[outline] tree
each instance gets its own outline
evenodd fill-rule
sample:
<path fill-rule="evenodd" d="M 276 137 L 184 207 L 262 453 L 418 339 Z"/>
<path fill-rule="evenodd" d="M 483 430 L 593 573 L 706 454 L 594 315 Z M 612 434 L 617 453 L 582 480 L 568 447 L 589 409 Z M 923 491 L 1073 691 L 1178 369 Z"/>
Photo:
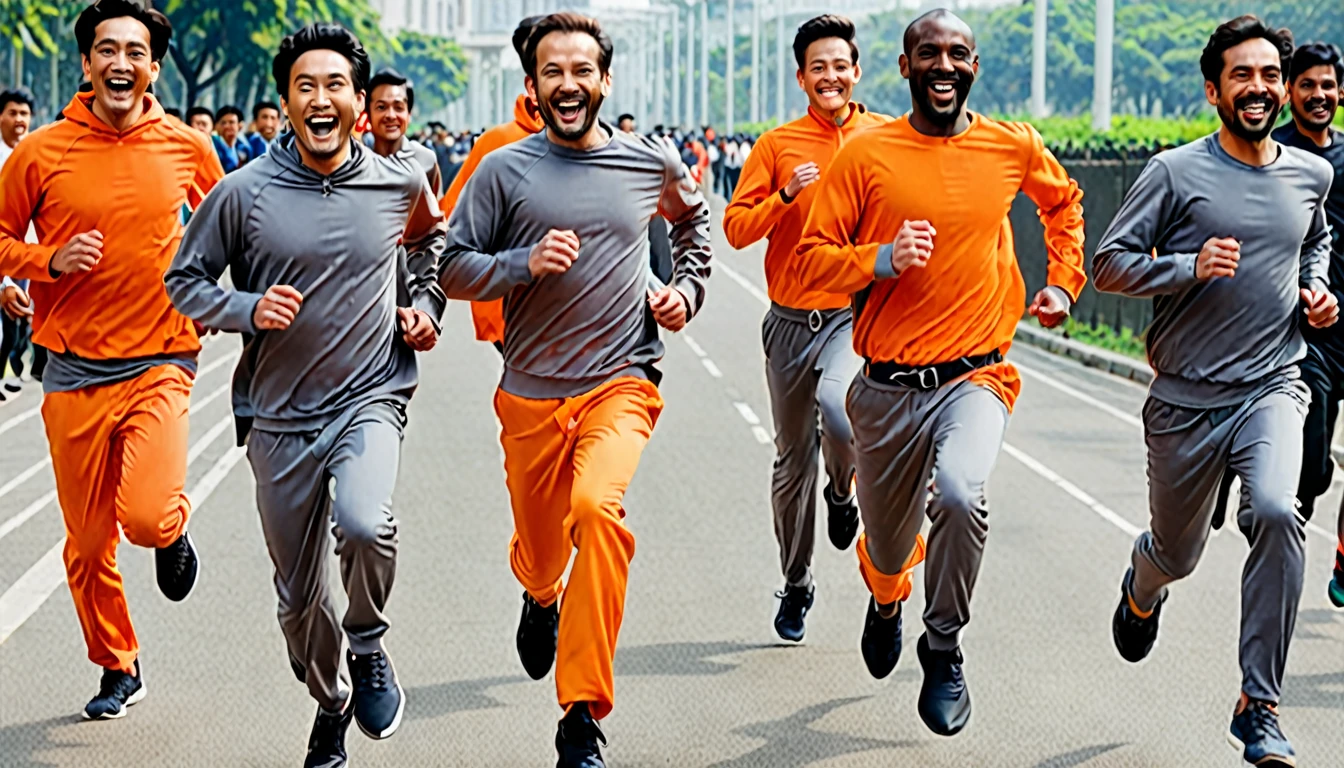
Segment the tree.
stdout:
<path fill-rule="evenodd" d="M 437 112 L 462 95 L 466 84 L 466 59 L 460 47 L 454 41 L 441 37 L 407 30 L 400 33 L 396 40 L 401 51 L 393 56 L 394 67 L 414 83 L 419 109 L 425 113 Z"/>
<path fill-rule="evenodd" d="M 25 50 L 37 57 L 56 50 L 56 43 L 46 28 L 47 23 L 61 15 L 59 3 L 52 0 L 0 0 L 0 33 L 14 50 Z"/>

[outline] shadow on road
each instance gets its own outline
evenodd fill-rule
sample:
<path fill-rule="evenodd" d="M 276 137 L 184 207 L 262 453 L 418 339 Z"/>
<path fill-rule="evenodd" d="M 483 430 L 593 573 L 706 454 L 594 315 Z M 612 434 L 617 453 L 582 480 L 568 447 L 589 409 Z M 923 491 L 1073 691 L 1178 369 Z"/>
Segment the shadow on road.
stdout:
<path fill-rule="evenodd" d="M 521 676 L 507 676 L 448 682 L 410 688 L 406 690 L 406 714 L 409 720 L 433 719 L 457 713 L 497 708 L 507 706 L 486 694 L 490 688 L 528 682 L 528 678 Z"/>
<path fill-rule="evenodd" d="M 1033 768 L 1075 768 L 1099 756 L 1125 746 L 1122 742 L 1088 747 L 1048 758 L 1036 764 Z"/>
<path fill-rule="evenodd" d="M 1283 685 L 1283 697 L 1280 705 L 1287 707 L 1299 707 L 1344 710 L 1344 671 L 1310 675 L 1288 675 Z"/>
<path fill-rule="evenodd" d="M 809 726 L 839 708 L 864 700 L 870 697 L 853 697 L 832 700 L 808 707 L 782 719 L 749 725 L 733 731 L 738 734 L 767 742 L 751 752 L 728 761 L 716 763 L 712 768 L 799 768 L 841 756 L 880 749 L 904 748 L 918 745 L 913 741 L 888 741 L 812 729 Z"/>
<path fill-rule="evenodd" d="M 39 761 L 36 755 L 40 752 L 57 751 L 74 747 L 83 747 L 83 744 L 74 745 L 53 740 L 53 731 L 60 726 L 68 726 L 82 721 L 76 716 L 65 716 L 47 719 L 43 721 L 17 724 L 0 728 L 0 755 L 4 756 L 4 765 L 45 766 L 54 766 L 58 763 Z M 10 763 L 11 758 L 17 762 Z"/>
<path fill-rule="evenodd" d="M 700 643 L 686 642 L 627 647 L 618 647 L 614 661 L 614 671 L 617 676 L 703 676 L 726 674 L 741 665 L 739 660 L 716 660 L 717 657 L 774 647 L 769 645 L 754 645 L 725 642 L 708 642 Z"/>

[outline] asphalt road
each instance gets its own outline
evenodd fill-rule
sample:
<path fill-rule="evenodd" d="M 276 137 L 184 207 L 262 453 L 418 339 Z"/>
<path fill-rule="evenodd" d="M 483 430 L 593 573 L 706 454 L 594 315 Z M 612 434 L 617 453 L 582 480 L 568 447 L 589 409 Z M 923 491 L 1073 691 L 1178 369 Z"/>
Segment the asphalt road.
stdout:
<path fill-rule="evenodd" d="M 771 448 L 759 329 L 764 310 L 759 248 L 735 254 L 721 241 L 708 306 L 684 334 L 669 337 L 663 392 L 668 405 L 627 497 L 628 521 L 638 540 L 617 664 L 617 709 L 605 723 L 613 767 L 832 768 L 867 766 L 1187 767 L 1239 765 L 1223 737 L 1240 682 L 1236 659 L 1239 573 L 1247 545 L 1234 530 L 1215 536 L 1197 573 L 1174 589 L 1154 656 L 1138 667 L 1123 663 L 1110 644 L 1109 621 L 1133 536 L 1147 519 L 1144 454 L 1137 418 L 1144 392 L 1127 383 L 1021 346 L 1010 355 L 1024 370 L 1024 388 L 991 486 L 991 534 L 964 646 L 975 710 L 969 729 L 951 740 L 930 735 L 914 711 L 920 676 L 913 651 L 923 599 L 919 580 L 906 623 L 907 650 L 894 676 L 881 683 L 868 677 L 857 648 L 867 600 L 853 552 L 836 552 L 821 533 L 815 562 L 818 596 L 803 647 L 780 647 L 772 636 L 773 592 L 781 586 L 768 504 Z M 97 686 L 98 672 L 87 660 L 60 561 L 61 526 L 35 391 L 0 409 L 0 766 L 300 766 L 314 707 L 286 664 L 249 469 L 232 443 L 225 392 L 238 340 L 224 337 L 208 345 L 194 393 L 189 488 L 198 506 L 191 528 L 204 560 L 201 581 L 188 603 L 173 605 L 156 593 L 151 553 L 123 546 L 121 562 L 140 639 L 148 697 L 119 722 L 83 723 L 76 715 Z M 521 597 L 506 560 L 510 523 L 491 397 L 500 367 L 493 349 L 471 341 L 466 307 L 454 305 L 438 349 L 423 358 L 423 383 L 412 405 L 396 502 L 402 544 L 387 645 L 408 693 L 407 720 L 391 740 L 374 744 L 351 729 L 352 765 L 367 766 L 553 766 L 554 685 L 526 679 L 512 644 Z M 1339 489 L 1326 499 L 1308 536 L 1308 575 L 1282 703 L 1283 724 L 1306 766 L 1339 766 L 1344 757 L 1344 614 L 1331 611 L 1326 597 Z"/>

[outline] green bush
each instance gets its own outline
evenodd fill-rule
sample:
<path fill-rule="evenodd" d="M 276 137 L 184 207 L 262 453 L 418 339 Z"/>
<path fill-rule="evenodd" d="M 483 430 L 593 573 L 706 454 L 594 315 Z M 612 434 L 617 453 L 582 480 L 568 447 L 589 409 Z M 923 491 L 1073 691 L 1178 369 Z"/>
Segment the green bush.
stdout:
<path fill-rule="evenodd" d="M 1130 328 L 1122 328 L 1117 332 L 1105 323 L 1092 326 L 1078 321 L 1070 317 L 1061 331 L 1065 337 L 1130 357 L 1142 360 L 1147 360 L 1145 343 L 1142 335 L 1136 335 Z"/>

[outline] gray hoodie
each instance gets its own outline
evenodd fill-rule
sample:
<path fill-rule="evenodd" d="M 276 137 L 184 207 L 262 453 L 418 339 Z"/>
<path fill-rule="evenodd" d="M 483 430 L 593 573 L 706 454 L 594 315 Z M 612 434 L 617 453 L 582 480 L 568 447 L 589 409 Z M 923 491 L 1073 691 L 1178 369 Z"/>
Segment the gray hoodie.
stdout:
<path fill-rule="evenodd" d="M 177 254 L 164 278 L 169 296 L 179 312 L 212 328 L 243 333 L 245 347 L 234 376 L 233 401 L 240 445 L 252 426 L 271 432 L 317 431 L 351 407 L 376 400 L 408 401 L 419 379 L 415 354 L 401 339 L 396 308 L 409 305 L 427 312 L 437 325 L 447 302 L 434 280 L 444 241 L 442 216 L 423 172 L 401 161 L 381 157 L 354 141 L 349 160 L 328 178 L 303 165 L 291 134 L 270 152 L 223 179 L 192 217 Z M 256 330 L 252 313 L 267 288 L 288 284 L 303 294 L 303 306 L 290 327 L 282 331 Z M 227 268 L 234 286 L 231 290 L 217 283 Z M 406 257 L 398 257 L 404 239 Z"/>

